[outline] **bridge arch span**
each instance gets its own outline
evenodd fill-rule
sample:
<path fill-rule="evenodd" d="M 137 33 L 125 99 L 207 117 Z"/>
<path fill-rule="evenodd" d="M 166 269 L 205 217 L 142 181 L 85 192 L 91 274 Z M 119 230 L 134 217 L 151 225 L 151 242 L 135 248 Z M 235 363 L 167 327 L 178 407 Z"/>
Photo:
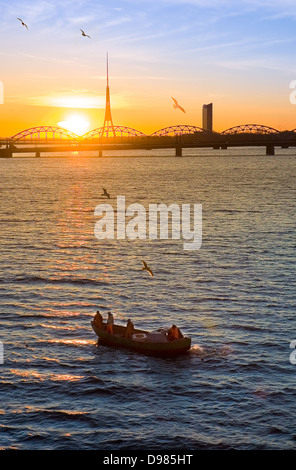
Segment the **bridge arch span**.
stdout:
<path fill-rule="evenodd" d="M 33 141 L 34 135 L 40 140 L 60 140 L 64 138 L 74 140 L 80 139 L 78 135 L 68 130 L 61 127 L 47 126 L 37 126 L 39 127 L 34 127 L 26 129 L 18 133 L 11 137 L 12 140 L 22 140 L 30 137 Z"/>
<path fill-rule="evenodd" d="M 151 134 L 152 137 L 169 136 L 173 136 L 187 134 L 191 134 L 197 132 L 208 133 L 210 132 L 206 130 L 196 126 L 188 125 L 175 125 L 173 126 L 167 127 L 159 130 Z"/>
<path fill-rule="evenodd" d="M 257 124 L 242 124 L 244 125 L 240 125 L 232 127 L 221 132 L 221 135 L 231 135 L 248 133 L 249 134 L 261 134 L 265 135 L 270 134 L 274 134 L 280 132 L 276 129 L 268 126 Z"/>
<path fill-rule="evenodd" d="M 122 126 L 107 126 L 104 128 L 105 127 L 100 127 L 92 130 L 88 132 L 82 136 L 82 139 L 85 140 L 96 138 L 101 138 L 102 136 L 109 137 L 114 137 L 113 132 L 113 128 L 115 132 L 115 137 L 146 137 L 146 134 L 136 129 L 130 127 Z"/>

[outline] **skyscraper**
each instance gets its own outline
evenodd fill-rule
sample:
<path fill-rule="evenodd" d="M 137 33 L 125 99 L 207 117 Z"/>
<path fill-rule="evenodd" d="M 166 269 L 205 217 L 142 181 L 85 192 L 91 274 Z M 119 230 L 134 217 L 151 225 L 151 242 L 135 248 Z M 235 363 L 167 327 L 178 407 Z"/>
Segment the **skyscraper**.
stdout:
<path fill-rule="evenodd" d="M 206 130 L 212 132 L 213 128 L 213 104 L 211 103 L 209 104 L 207 104 L 203 105 L 202 112 L 202 128 Z"/>

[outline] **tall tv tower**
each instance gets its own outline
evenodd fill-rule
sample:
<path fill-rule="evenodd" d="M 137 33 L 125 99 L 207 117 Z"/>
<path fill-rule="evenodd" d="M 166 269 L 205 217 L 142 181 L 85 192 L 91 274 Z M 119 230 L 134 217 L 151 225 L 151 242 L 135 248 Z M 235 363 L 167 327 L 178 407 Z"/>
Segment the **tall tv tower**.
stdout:
<path fill-rule="evenodd" d="M 101 136 L 103 137 L 106 127 L 110 127 L 112 128 L 113 136 L 115 137 L 116 135 L 112 119 L 111 111 L 110 98 L 109 80 L 108 65 L 108 52 L 107 54 L 107 77 L 106 96 L 106 101 L 105 114 L 104 123 Z M 110 130 L 107 130 L 107 138 L 109 133 L 108 131 Z"/>

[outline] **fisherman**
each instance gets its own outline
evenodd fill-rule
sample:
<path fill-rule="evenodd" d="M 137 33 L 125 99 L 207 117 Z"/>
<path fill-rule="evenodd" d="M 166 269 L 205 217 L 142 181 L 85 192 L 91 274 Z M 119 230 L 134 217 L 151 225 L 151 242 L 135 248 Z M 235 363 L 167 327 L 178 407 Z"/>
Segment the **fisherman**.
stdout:
<path fill-rule="evenodd" d="M 126 328 L 126 332 L 125 337 L 129 339 L 133 338 L 132 337 L 132 335 L 134 331 L 134 326 L 133 322 L 129 319 L 128 319 Z"/>
<path fill-rule="evenodd" d="M 111 312 L 108 312 L 107 325 L 107 333 L 112 334 L 113 334 L 114 317 L 113 316 Z"/>
<path fill-rule="evenodd" d="M 172 325 L 168 332 L 167 339 L 170 341 L 176 340 L 182 338 L 183 338 L 183 336 L 180 330 L 176 325 Z"/>
<path fill-rule="evenodd" d="M 103 329 L 103 318 L 100 312 L 98 311 L 97 311 L 95 316 L 94 318 L 94 322 L 96 326 L 100 329 Z"/>

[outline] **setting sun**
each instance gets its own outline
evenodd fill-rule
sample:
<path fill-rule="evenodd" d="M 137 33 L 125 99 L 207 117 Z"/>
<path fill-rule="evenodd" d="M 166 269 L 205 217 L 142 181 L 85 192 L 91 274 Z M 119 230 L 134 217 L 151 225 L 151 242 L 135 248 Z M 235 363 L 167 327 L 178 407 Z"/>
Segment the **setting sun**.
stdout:
<path fill-rule="evenodd" d="M 67 120 L 59 122 L 58 125 L 76 134 L 81 135 L 82 135 L 88 131 L 89 129 L 90 124 L 83 116 L 79 115 L 71 115 Z"/>

